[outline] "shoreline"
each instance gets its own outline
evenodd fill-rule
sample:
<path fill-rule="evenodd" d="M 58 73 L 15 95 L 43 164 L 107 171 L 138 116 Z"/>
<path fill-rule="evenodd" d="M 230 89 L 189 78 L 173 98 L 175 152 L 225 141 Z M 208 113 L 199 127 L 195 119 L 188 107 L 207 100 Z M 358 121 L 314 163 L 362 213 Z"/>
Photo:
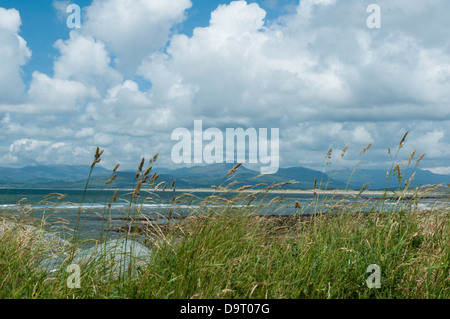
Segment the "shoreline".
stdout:
<path fill-rule="evenodd" d="M 269 193 L 280 194 L 297 194 L 314 195 L 315 192 L 318 195 L 358 195 L 360 191 L 356 190 L 323 190 L 315 189 L 317 190 L 309 189 L 274 189 L 269 191 Z M 217 192 L 221 193 L 230 192 L 237 192 L 254 193 L 262 190 L 249 189 L 243 190 L 209 189 L 207 188 L 196 188 L 194 189 L 180 188 L 175 190 L 178 192 L 188 192 L 192 193 L 201 192 Z M 368 190 L 361 193 L 361 195 L 384 195 L 385 191 L 372 190 Z M 398 193 L 394 191 L 387 191 L 385 195 L 395 195 Z M 409 192 L 405 194 L 409 196 L 414 195 L 414 192 L 413 192 Z"/>
<path fill-rule="evenodd" d="M 415 195 L 416 191 L 409 191 L 404 193 L 393 190 L 364 190 L 360 195 L 360 190 L 356 190 L 348 189 L 350 190 L 334 189 L 330 190 L 312 189 L 272 189 L 267 192 L 274 194 L 301 195 L 321 195 L 356 196 L 377 196 L 397 197 L 397 196 L 402 195 L 407 197 L 411 197 Z M 255 193 L 263 191 L 262 189 L 245 189 L 241 190 L 237 189 L 225 189 L 203 188 L 173 188 L 175 189 L 166 188 L 164 192 L 191 193 Z M 69 191 L 83 191 L 83 189 L 71 188 L 14 188 L 0 187 L 0 190 L 28 190 L 51 191 L 56 191 L 60 192 Z M 449 198 L 449 194 L 439 192 L 429 193 L 424 196 L 423 191 L 418 193 L 419 198 L 425 199 L 428 198 Z M 111 191 L 111 189 L 103 188 L 88 188 L 88 191 Z M 163 188 L 155 189 L 143 189 L 140 191 L 157 192 L 163 192 Z M 120 191 L 126 191 L 131 192 L 135 189 L 129 188 L 116 188 Z"/>
<path fill-rule="evenodd" d="M 269 191 L 270 193 L 285 194 L 308 194 L 313 195 L 315 191 L 317 195 L 328 195 L 332 194 L 339 195 L 357 195 L 360 190 L 342 190 L 336 189 L 336 190 L 290 189 L 274 189 Z M 174 189 L 166 188 L 165 192 L 195 193 L 235 193 L 239 192 L 250 193 L 254 193 L 262 191 L 262 189 L 246 189 L 242 190 L 236 189 L 224 189 L 202 188 L 176 188 Z M 85 189 L 79 188 L 14 188 L 0 187 L 0 190 L 28 190 L 51 191 L 82 191 Z M 383 195 L 386 191 L 376 190 L 366 190 L 360 194 L 363 195 Z M 105 188 L 88 188 L 88 191 L 111 191 L 111 189 Z M 116 188 L 120 191 L 133 191 L 136 189 L 130 188 Z M 157 192 L 163 192 L 162 188 L 157 189 L 150 189 L 147 191 Z M 388 190 L 385 194 L 397 195 L 396 191 Z M 414 195 L 414 192 L 407 192 L 406 195 Z M 143 187 L 141 191 L 146 191 Z"/>
<path fill-rule="evenodd" d="M 415 191 L 411 191 L 404 193 L 391 190 L 386 191 L 382 190 L 365 190 L 360 194 L 360 190 L 341 190 L 337 189 L 335 190 L 291 189 L 275 189 L 268 192 L 274 194 L 297 195 L 309 195 L 314 196 L 314 192 L 317 195 L 329 195 L 348 196 L 355 197 L 359 195 L 363 197 L 372 196 L 382 196 L 384 195 L 388 198 L 397 197 L 401 195 L 408 199 L 416 195 Z M 187 189 L 180 189 L 176 189 L 177 192 L 194 193 L 204 192 L 207 193 L 227 193 L 225 192 L 234 193 L 242 192 L 247 193 L 255 193 L 261 190 L 252 189 L 240 190 L 209 189 L 205 188 Z M 423 200 L 428 199 L 450 199 L 449 194 L 441 193 L 429 193 L 424 196 L 423 192 L 418 192 L 418 198 Z"/>

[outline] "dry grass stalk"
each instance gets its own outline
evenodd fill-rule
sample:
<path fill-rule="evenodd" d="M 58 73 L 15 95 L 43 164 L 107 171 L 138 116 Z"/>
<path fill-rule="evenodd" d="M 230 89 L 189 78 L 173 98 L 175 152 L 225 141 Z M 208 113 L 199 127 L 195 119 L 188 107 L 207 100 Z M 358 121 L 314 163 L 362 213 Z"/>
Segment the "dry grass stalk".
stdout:
<path fill-rule="evenodd" d="M 244 163 L 239 163 L 237 164 L 228 172 L 227 176 L 230 175 L 234 174 L 236 172 L 237 168 L 238 168 Z"/>
<path fill-rule="evenodd" d="M 397 180 L 398 178 L 399 183 L 401 183 L 402 177 L 403 177 L 400 169 L 400 164 L 397 164 L 394 169 L 394 175 L 397 175 Z"/>
<path fill-rule="evenodd" d="M 161 185 L 165 183 L 163 180 L 161 183 L 160 181 L 160 183 L 156 185 L 154 190 L 157 190 Z"/>
<path fill-rule="evenodd" d="M 343 158 L 349 145 L 350 144 L 347 144 L 342 151 L 341 156 L 341 158 Z"/>
<path fill-rule="evenodd" d="M 326 157 L 328 159 L 330 159 L 332 155 L 332 153 L 333 147 L 331 147 L 328 151 Z"/>
<path fill-rule="evenodd" d="M 138 197 L 140 194 L 140 192 L 142 184 L 143 181 L 141 180 L 139 180 L 133 195 L 133 197 Z"/>
<path fill-rule="evenodd" d="M 152 163 L 156 161 L 159 155 L 159 153 L 156 153 L 153 157 L 153 158 L 149 160 L 149 163 Z"/>
<path fill-rule="evenodd" d="M 409 179 L 409 183 L 411 183 L 415 176 L 416 172 L 414 172 Z"/>
<path fill-rule="evenodd" d="M 150 180 L 150 183 L 156 182 L 160 175 L 156 173 L 155 173 Z"/>
<path fill-rule="evenodd" d="M 93 163 L 92 161 L 91 168 L 92 168 L 98 163 L 101 161 L 100 156 L 103 154 L 104 150 L 99 151 L 99 147 L 97 147 L 96 152 L 94 156 L 95 157 Z"/>
<path fill-rule="evenodd" d="M 114 174 L 111 178 L 111 179 L 106 182 L 106 185 L 110 184 L 117 178 L 117 174 Z"/>
<path fill-rule="evenodd" d="M 403 142 L 404 142 L 406 138 L 409 133 L 409 131 L 407 131 L 402 138 L 399 145 L 401 148 L 403 146 Z"/>
<path fill-rule="evenodd" d="M 370 183 L 365 183 L 367 184 L 364 184 L 362 188 L 360 190 L 358 194 L 359 197 L 364 191 Z"/>
<path fill-rule="evenodd" d="M 368 150 L 369 150 L 372 144 L 370 142 L 362 151 L 362 153 L 364 153 Z"/>
<path fill-rule="evenodd" d="M 139 166 L 138 171 L 141 172 L 143 168 L 144 162 L 145 164 L 145 158 L 143 157 Z"/>
<path fill-rule="evenodd" d="M 412 153 L 410 155 L 408 159 L 408 164 L 409 166 L 411 162 L 415 155 L 416 151 L 416 149 L 414 149 Z"/>
<path fill-rule="evenodd" d="M 144 171 L 144 176 L 150 175 L 148 174 L 151 172 L 152 168 L 152 166 L 149 166 L 145 172 Z"/>
<path fill-rule="evenodd" d="M 420 164 L 418 163 L 422 160 L 426 153 L 425 152 L 417 159 L 416 164 L 416 166 Z"/>
<path fill-rule="evenodd" d="M 113 196 L 112 202 L 115 202 L 117 198 L 118 193 L 118 189 L 116 189 Z"/>

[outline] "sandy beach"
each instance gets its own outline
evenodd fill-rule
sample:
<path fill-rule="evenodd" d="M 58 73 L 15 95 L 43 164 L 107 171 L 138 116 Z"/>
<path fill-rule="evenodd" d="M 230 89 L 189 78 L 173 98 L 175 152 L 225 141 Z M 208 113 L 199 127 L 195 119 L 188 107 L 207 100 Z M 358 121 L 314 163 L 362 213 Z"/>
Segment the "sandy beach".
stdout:
<path fill-rule="evenodd" d="M 299 194 L 305 194 L 314 195 L 314 191 L 318 195 L 329 195 L 348 196 L 353 197 L 357 196 L 361 192 L 358 190 L 341 190 L 337 189 L 335 190 L 291 189 L 275 189 L 269 191 L 269 193 L 276 194 L 290 194 L 294 195 Z M 237 189 L 232 191 L 228 189 L 197 188 L 179 188 L 175 191 L 183 193 L 220 193 L 235 192 L 254 193 L 262 190 L 249 189 L 239 190 Z M 384 194 L 388 197 L 393 197 L 402 196 L 408 198 L 412 197 L 416 195 L 415 191 L 409 191 L 405 193 L 389 190 L 386 193 L 382 190 L 365 190 L 359 195 L 364 197 L 371 196 L 383 196 Z M 426 192 L 422 191 L 417 194 L 419 198 L 423 200 L 444 199 L 448 200 L 449 196 L 448 194 L 439 192 Z"/>
<path fill-rule="evenodd" d="M 357 196 L 359 193 L 359 191 L 353 190 L 329 190 L 295 189 L 275 189 L 268 192 L 278 194 L 309 194 L 313 195 L 315 191 L 315 193 L 319 195 L 323 194 L 326 195 L 342 195 Z M 220 193 L 229 192 L 240 192 L 253 193 L 261 190 L 250 189 L 229 191 L 231 190 L 227 189 L 198 188 L 193 189 L 183 188 L 179 188 L 175 190 L 178 192 L 194 193 L 203 192 L 216 192 Z M 365 195 L 380 196 L 384 194 L 384 191 L 365 190 L 362 194 Z M 397 192 L 393 191 L 387 191 L 386 195 L 397 195 Z M 415 195 L 412 191 L 405 194 L 409 196 Z"/>

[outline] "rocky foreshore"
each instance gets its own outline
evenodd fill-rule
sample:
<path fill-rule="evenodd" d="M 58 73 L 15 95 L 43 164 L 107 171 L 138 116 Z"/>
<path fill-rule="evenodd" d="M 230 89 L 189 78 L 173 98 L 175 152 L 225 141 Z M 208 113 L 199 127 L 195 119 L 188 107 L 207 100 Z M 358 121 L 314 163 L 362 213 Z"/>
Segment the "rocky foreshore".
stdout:
<path fill-rule="evenodd" d="M 83 250 L 57 235 L 34 226 L 19 224 L 12 221 L 0 220 L 0 239 L 4 239 L 7 235 L 20 239 L 20 245 L 30 247 L 32 251 L 37 253 L 38 257 L 34 265 L 36 270 L 46 272 L 49 276 L 60 270 L 66 270 L 67 266 L 75 264 L 82 269 L 99 272 L 108 277 L 117 277 L 118 273 L 135 275 L 138 270 L 143 268 L 151 259 L 152 251 L 148 248 L 136 241 L 126 238 L 110 240 L 103 243 L 98 243 L 93 247 Z"/>

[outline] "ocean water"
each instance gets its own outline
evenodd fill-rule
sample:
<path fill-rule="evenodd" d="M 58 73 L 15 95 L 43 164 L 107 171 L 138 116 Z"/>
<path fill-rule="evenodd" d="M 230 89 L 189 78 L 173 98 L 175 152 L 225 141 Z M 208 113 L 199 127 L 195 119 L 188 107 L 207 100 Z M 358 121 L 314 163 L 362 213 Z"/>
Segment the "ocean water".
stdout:
<path fill-rule="evenodd" d="M 118 190 L 117 201 L 111 202 L 115 191 L 89 189 L 85 192 L 80 190 L 4 189 L 0 189 L 0 213 L 21 216 L 27 216 L 46 221 L 48 230 L 62 232 L 64 237 L 70 235 L 58 226 L 63 226 L 73 229 L 80 217 L 80 229 L 86 238 L 99 239 L 101 235 L 111 236 L 115 227 L 124 226 L 124 219 L 131 217 L 138 219 L 146 219 L 154 223 L 167 223 L 166 217 L 170 214 L 175 221 L 180 217 L 203 213 L 208 210 L 215 211 L 222 209 L 246 207 L 247 210 L 260 214 L 281 215 L 288 215 L 298 213 L 309 214 L 313 212 L 325 210 L 341 199 L 348 205 L 366 203 L 368 207 L 377 200 L 377 196 L 367 197 L 363 196 L 359 198 L 327 195 L 299 194 L 268 194 L 255 196 L 252 201 L 248 198 L 228 204 L 225 199 L 230 200 L 236 193 L 215 193 L 225 200 L 204 203 L 213 193 L 209 192 L 198 192 L 186 194 L 181 192 L 165 191 L 150 192 L 142 191 L 138 200 L 132 200 L 132 192 L 128 190 Z M 422 208 L 430 208 L 438 203 L 424 201 L 417 204 Z M 295 209 L 295 202 L 300 202 L 302 209 Z M 384 208 L 395 207 L 395 203 L 387 203 Z"/>

